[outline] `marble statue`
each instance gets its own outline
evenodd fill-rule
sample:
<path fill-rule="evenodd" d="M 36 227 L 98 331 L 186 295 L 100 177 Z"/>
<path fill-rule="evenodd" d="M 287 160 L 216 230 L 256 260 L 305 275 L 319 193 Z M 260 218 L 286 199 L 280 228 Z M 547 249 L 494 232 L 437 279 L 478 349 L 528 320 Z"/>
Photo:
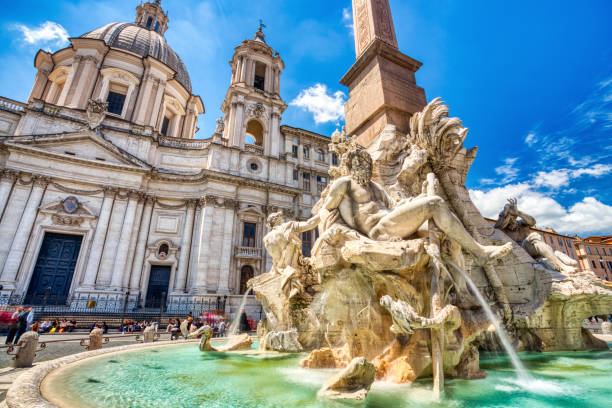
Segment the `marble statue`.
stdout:
<path fill-rule="evenodd" d="M 348 153 L 347 162 L 350 175 L 335 180 L 331 186 L 322 207 L 329 211 L 337 210 L 346 225 L 376 241 L 400 241 L 408 238 L 418 230 L 426 221 L 433 219 L 436 225 L 448 236 L 457 242 L 476 257 L 479 264 L 483 264 L 508 254 L 512 248 L 510 242 L 500 246 L 485 246 L 480 244 L 466 231 L 461 222 L 449 209 L 441 197 L 433 196 L 421 196 L 411 199 L 395 202 L 383 188 L 372 180 L 372 158 L 366 150 L 356 149 Z"/>
<path fill-rule="evenodd" d="M 531 216 L 523 212 L 518 209 L 518 202 L 516 198 L 511 198 L 500 213 L 496 222 L 495 227 L 503 231 L 511 238 L 522 246 L 533 258 L 550 267 L 563 273 L 570 274 L 578 272 L 578 262 L 561 252 L 555 250 L 545 242 L 540 234 L 531 230 L 536 224 L 536 220 Z"/>
<path fill-rule="evenodd" d="M 281 286 L 286 293 L 289 299 L 299 294 L 303 293 L 303 285 L 301 282 L 301 277 L 306 264 L 302 255 L 302 242 L 299 234 L 305 231 L 314 229 L 319 223 L 319 217 L 315 216 L 304 222 L 291 221 L 285 222 L 284 217 L 282 212 L 276 212 L 268 216 L 267 225 L 270 230 L 264 237 L 263 241 L 265 247 L 273 262 L 271 272 L 282 275 L 282 282 Z"/>

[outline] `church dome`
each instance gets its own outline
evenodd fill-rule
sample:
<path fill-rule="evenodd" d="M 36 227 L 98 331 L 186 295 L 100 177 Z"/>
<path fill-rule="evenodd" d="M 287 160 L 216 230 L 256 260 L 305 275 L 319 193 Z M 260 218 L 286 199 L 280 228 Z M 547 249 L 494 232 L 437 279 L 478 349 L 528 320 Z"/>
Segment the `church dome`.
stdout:
<path fill-rule="evenodd" d="M 149 56 L 158 60 L 170 67 L 176 72 L 175 79 L 191 93 L 192 89 L 190 78 L 186 68 L 183 62 L 173 49 L 168 45 L 164 37 L 155 31 L 132 23 L 111 23 L 80 36 L 84 38 L 103 40 L 108 46 L 126 50 L 144 57 Z"/>

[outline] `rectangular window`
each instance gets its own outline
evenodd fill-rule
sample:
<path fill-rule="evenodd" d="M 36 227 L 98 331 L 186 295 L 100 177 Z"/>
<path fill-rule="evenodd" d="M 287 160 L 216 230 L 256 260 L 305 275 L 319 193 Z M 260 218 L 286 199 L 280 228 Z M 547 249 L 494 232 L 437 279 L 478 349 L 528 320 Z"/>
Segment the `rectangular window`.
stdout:
<path fill-rule="evenodd" d="M 107 98 L 108 106 L 107 110 L 110 113 L 121 115 L 125 101 L 126 95 L 110 91 Z"/>
<path fill-rule="evenodd" d="M 598 247 L 595 248 L 597 254 L 600 255 L 601 255 Z"/>
<path fill-rule="evenodd" d="M 322 162 L 326 162 L 326 154 L 324 150 L 320 148 L 316 150 L 316 160 Z"/>
<path fill-rule="evenodd" d="M 243 241 L 242 246 L 247 247 L 255 247 L 256 245 L 255 240 L 256 228 L 256 224 L 252 223 L 246 223 L 245 221 L 243 228 Z"/>
<path fill-rule="evenodd" d="M 167 135 L 168 131 L 170 120 L 168 117 L 164 117 L 163 122 L 162 120 L 162 125 L 160 133 L 165 136 Z"/>
<path fill-rule="evenodd" d="M 293 180 L 296 181 L 299 179 L 299 174 L 298 170 L 293 170 Z"/>
<path fill-rule="evenodd" d="M 339 162 L 338 155 L 336 153 L 332 153 L 332 165 L 334 166 L 338 166 Z"/>
<path fill-rule="evenodd" d="M 312 236 L 311 231 L 306 231 L 301 234 L 302 244 L 302 254 L 304 257 L 308 257 L 311 255 L 312 241 Z"/>
<path fill-rule="evenodd" d="M 327 185 L 327 177 L 317 176 L 317 190 L 320 195 Z"/>
<path fill-rule="evenodd" d="M 587 251 L 589 255 L 592 255 L 592 252 L 590 247 L 587 247 Z"/>
<path fill-rule="evenodd" d="M 602 252 L 604 256 L 608 256 L 607 255 L 605 248 L 602 248 Z"/>
<path fill-rule="evenodd" d="M 563 243 L 562 239 L 558 237 L 557 240 L 558 238 L 558 243 L 561 248 L 563 247 Z"/>
<path fill-rule="evenodd" d="M 604 265 L 603 260 L 600 259 L 599 261 L 601 268 L 601 269 L 605 270 L 605 266 Z"/>
<path fill-rule="evenodd" d="M 566 239 L 567 246 L 570 248 L 572 248 L 572 244 L 571 244 L 570 240 L 568 240 Z"/>
<path fill-rule="evenodd" d="M 591 260 L 592 265 L 594 269 L 598 269 L 597 268 L 596 264 L 594 260 Z"/>
<path fill-rule="evenodd" d="M 303 146 L 303 155 L 304 159 L 309 159 L 310 157 L 310 147 L 308 146 Z"/>
<path fill-rule="evenodd" d="M 549 238 L 552 246 L 553 244 L 554 246 L 554 241 L 552 236 L 549 236 Z"/>
<path fill-rule="evenodd" d="M 292 145 L 292 157 L 294 158 L 298 158 L 298 145 Z"/>
<path fill-rule="evenodd" d="M 308 173 L 303 173 L 303 189 L 307 191 L 310 191 L 310 174 Z"/>

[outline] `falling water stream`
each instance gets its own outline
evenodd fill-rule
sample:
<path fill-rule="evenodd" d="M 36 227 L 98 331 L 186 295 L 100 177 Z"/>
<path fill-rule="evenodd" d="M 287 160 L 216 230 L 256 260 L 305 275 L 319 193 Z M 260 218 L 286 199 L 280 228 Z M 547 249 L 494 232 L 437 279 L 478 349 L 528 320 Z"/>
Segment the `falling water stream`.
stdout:
<path fill-rule="evenodd" d="M 520 360 L 517 353 L 516 353 L 506 332 L 498 318 L 493 312 L 481 293 L 472 280 L 469 275 L 453 262 L 449 260 L 446 261 L 459 271 L 466 280 L 471 290 L 482 306 L 487 316 L 495 327 L 496 333 L 509 357 L 516 371 L 518 378 L 521 383 L 525 383 L 531 379 L 531 377 Z"/>
<path fill-rule="evenodd" d="M 228 332 L 228 336 L 232 336 L 236 335 L 238 330 L 243 309 L 244 309 L 246 304 L 247 298 L 252 288 L 248 288 L 244 294 L 237 313 L 236 314 L 231 324 Z"/>

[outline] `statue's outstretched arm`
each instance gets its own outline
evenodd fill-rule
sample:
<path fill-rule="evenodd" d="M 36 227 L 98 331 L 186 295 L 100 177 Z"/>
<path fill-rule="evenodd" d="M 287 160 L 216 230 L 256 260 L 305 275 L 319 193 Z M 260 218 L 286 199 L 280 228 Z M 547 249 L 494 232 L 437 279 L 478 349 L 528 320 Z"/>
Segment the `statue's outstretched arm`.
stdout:
<path fill-rule="evenodd" d="M 531 216 L 527 214 L 522 212 L 519 209 L 518 214 L 525 223 L 530 227 L 534 227 L 536 224 L 536 220 Z"/>
<path fill-rule="evenodd" d="M 320 215 L 317 214 L 309 219 L 309 220 L 301 222 L 295 222 L 294 227 L 295 225 L 295 231 L 300 232 L 308 231 L 313 229 L 319 224 L 320 220 Z"/>

